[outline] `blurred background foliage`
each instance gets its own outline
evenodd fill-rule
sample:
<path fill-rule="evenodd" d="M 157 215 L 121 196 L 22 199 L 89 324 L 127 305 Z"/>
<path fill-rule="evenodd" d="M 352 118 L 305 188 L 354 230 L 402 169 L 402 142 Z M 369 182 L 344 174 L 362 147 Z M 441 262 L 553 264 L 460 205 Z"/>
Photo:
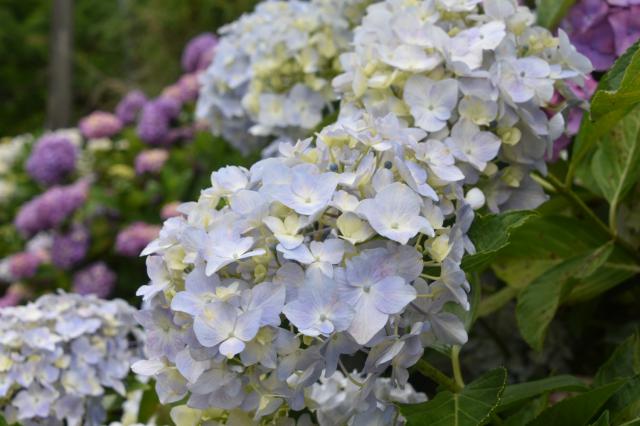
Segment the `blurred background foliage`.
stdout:
<path fill-rule="evenodd" d="M 139 88 L 152 95 L 174 81 L 180 73 L 180 54 L 185 44 L 191 37 L 206 31 L 214 32 L 222 25 L 232 21 L 255 6 L 256 0 L 237 0 L 221 2 L 217 0 L 74 0 L 73 95 L 73 122 L 94 109 L 110 110 L 125 93 L 133 88 Z M 0 0 L 0 77 L 0 131 L 4 136 L 29 132 L 42 127 L 45 122 L 49 52 L 49 38 L 52 2 L 39 0 Z"/>

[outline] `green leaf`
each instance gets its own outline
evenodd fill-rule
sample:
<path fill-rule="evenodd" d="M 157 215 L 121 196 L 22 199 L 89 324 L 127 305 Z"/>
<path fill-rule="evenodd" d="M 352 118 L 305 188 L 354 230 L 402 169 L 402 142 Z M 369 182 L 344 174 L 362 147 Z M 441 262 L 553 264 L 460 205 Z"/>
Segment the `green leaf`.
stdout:
<path fill-rule="evenodd" d="M 144 391 L 140 404 L 138 415 L 138 422 L 145 424 L 153 417 L 161 406 L 156 392 L 155 391 L 155 386 L 150 384 L 150 388 Z"/>
<path fill-rule="evenodd" d="M 541 0 L 538 2 L 537 13 L 537 24 L 549 29 L 555 29 L 566 14 L 571 6 L 575 3 L 576 0 Z"/>
<path fill-rule="evenodd" d="M 614 393 L 618 391 L 625 383 L 625 381 L 619 381 L 563 400 L 546 410 L 532 422 L 527 426 L 578 426 L 587 425 L 590 420 L 599 413 L 601 409 Z"/>
<path fill-rule="evenodd" d="M 637 52 L 640 48 L 640 43 L 636 43 L 619 58 L 609 72 L 603 77 L 593 98 L 592 113 L 584 115 L 579 132 L 574 143 L 568 175 L 573 177 L 576 172 L 584 185 L 598 195 L 602 195 L 597 185 L 592 182 L 589 165 L 595 147 L 634 106 L 631 96 L 627 93 L 623 102 L 619 102 L 616 108 L 612 108 L 605 98 L 609 95 L 599 93 L 620 91 L 624 81 L 625 87 L 632 88 L 637 84 L 637 76 L 633 72 L 638 64 Z"/>
<path fill-rule="evenodd" d="M 603 78 L 598 88 L 591 101 L 591 120 L 596 121 L 608 114 L 614 111 L 622 109 L 627 111 L 635 105 L 640 102 L 640 42 L 637 42 L 626 51 Z"/>
<path fill-rule="evenodd" d="M 468 385 L 459 393 L 453 393 L 449 391 L 444 391 L 437 394 L 434 399 L 420 404 L 404 404 L 400 406 L 400 411 L 407 420 L 407 426 L 420 426 L 424 425 L 435 426 L 477 426 L 485 423 L 498 405 L 506 384 L 506 369 L 498 368 L 487 373 Z"/>
<path fill-rule="evenodd" d="M 519 409 L 504 420 L 503 426 L 520 426 L 528 424 L 544 411 L 548 406 L 548 395 L 544 395 L 527 402 Z"/>
<path fill-rule="evenodd" d="M 609 411 L 604 411 L 600 417 L 594 422 L 589 425 L 591 426 L 609 426 L 610 424 L 610 420 Z"/>
<path fill-rule="evenodd" d="M 613 249 L 613 245 L 608 243 L 584 255 L 579 255 L 571 258 L 551 268 L 538 277 L 519 294 L 516 310 L 516 315 L 518 326 L 523 337 L 531 347 L 539 351 L 542 349 L 547 329 L 564 298 L 570 293 L 572 286 L 581 278 L 587 277 L 597 270 L 609 257 Z"/>
<path fill-rule="evenodd" d="M 532 398 L 548 392 L 557 391 L 583 392 L 589 389 L 584 382 L 573 376 L 567 375 L 560 375 L 539 380 L 507 386 L 501 399 L 498 411 L 508 409 L 514 405 L 521 403 Z"/>
<path fill-rule="evenodd" d="M 479 271 L 488 265 L 498 252 L 509 244 L 510 237 L 513 231 L 524 224 L 529 220 L 538 214 L 532 211 L 515 211 L 496 215 L 490 215 L 476 218 L 469 232 L 469 237 L 474 244 L 476 249 L 476 253 L 464 258 L 462 264 L 462 268 L 467 272 Z"/>
<path fill-rule="evenodd" d="M 0 426 L 9 426 L 7 422 L 4 417 L 0 413 Z"/>
<path fill-rule="evenodd" d="M 625 340 L 622 344 L 618 346 L 610 357 L 598 370 L 594 379 L 594 385 L 599 386 L 610 383 L 621 378 L 628 378 L 640 373 L 640 335 L 635 333 Z"/>
<path fill-rule="evenodd" d="M 606 243 L 608 236 L 603 233 L 595 232 L 592 227 L 576 219 L 563 216 L 550 215 L 533 218 L 514 231 L 510 239 L 510 244 L 506 249 L 502 250 L 492 264 L 495 273 L 510 286 L 516 288 L 524 288 L 534 279 L 553 266 L 579 253 L 584 253 Z"/>
<path fill-rule="evenodd" d="M 608 400 L 604 408 L 610 412 L 611 416 L 611 424 L 617 425 L 637 419 L 640 415 L 640 374 L 628 380 L 627 380 L 623 386 Z"/>
<path fill-rule="evenodd" d="M 605 198 L 609 201 L 612 212 L 616 209 L 618 204 L 640 178 L 640 169 L 638 165 L 640 161 L 640 108 L 636 108 L 634 111 L 625 116 L 615 128 L 604 137 L 592 160 L 591 167 L 592 175 Z"/>

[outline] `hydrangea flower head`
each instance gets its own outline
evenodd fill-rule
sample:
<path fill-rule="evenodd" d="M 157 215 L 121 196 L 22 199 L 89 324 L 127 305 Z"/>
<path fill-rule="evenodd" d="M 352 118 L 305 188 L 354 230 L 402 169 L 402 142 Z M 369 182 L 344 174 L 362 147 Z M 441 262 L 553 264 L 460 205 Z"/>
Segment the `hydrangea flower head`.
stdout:
<path fill-rule="evenodd" d="M 115 251 L 119 254 L 130 257 L 135 257 L 139 256 L 143 249 L 153 240 L 157 238 L 160 228 L 156 225 L 152 225 L 142 222 L 135 222 L 120 231 L 116 238 Z"/>
<path fill-rule="evenodd" d="M 208 120 L 214 134 L 221 135 L 242 152 L 248 153 L 274 137 L 297 137 L 307 134 L 321 122 L 324 112 L 336 98 L 330 84 L 330 76 L 337 74 L 336 57 L 350 46 L 352 27 L 359 19 L 368 0 L 313 0 L 309 2 L 295 0 L 291 1 L 272 1 L 259 3 L 255 10 L 220 30 L 221 37 L 212 63 L 200 78 L 202 86 L 198 102 L 198 117 Z"/>
<path fill-rule="evenodd" d="M 580 52 L 586 55 L 592 62 L 596 70 L 605 71 L 612 66 L 616 58 L 623 54 L 631 45 L 640 39 L 640 3 L 634 0 L 580 0 L 572 7 L 561 25 L 563 29 L 567 31 L 571 40 Z"/>
<path fill-rule="evenodd" d="M 96 111 L 84 118 L 79 122 L 78 126 L 84 137 L 91 139 L 95 139 L 112 137 L 122 129 L 123 124 L 117 115 L 102 111 Z"/>
<path fill-rule="evenodd" d="M 51 262 L 58 267 L 66 270 L 76 265 L 84 259 L 89 248 L 90 240 L 90 236 L 88 230 L 81 226 L 75 226 L 67 234 L 58 233 L 54 236 L 51 251 Z"/>
<path fill-rule="evenodd" d="M 73 184 L 65 186 L 56 186 L 49 189 L 44 193 L 36 197 L 22 206 L 16 216 L 14 223 L 18 230 L 25 236 L 31 236 L 42 230 L 47 230 L 58 227 L 73 213 L 85 203 L 88 194 L 89 184 L 88 180 L 80 180 Z"/>
<path fill-rule="evenodd" d="M 75 273 L 73 279 L 73 292 L 82 295 L 95 295 L 101 298 L 107 298 L 112 292 L 116 283 L 116 275 L 104 262 L 100 261 L 92 264 Z"/>
<path fill-rule="evenodd" d="M 192 73 L 206 68 L 212 60 L 214 50 L 218 43 L 217 37 L 211 33 L 204 33 L 195 37 L 189 41 L 184 49 L 182 56 L 182 67 L 185 73 Z"/>
<path fill-rule="evenodd" d="M 393 424 L 395 412 L 388 396 L 407 389 L 408 371 L 431 345 L 463 345 L 468 337 L 462 320 L 447 307 L 450 303 L 469 310 L 469 284 L 461 268 L 462 256 L 475 250 L 467 234 L 476 209 L 486 206 L 493 211 L 535 207 L 545 195 L 528 176 L 531 169 L 546 171 L 544 157 L 563 128 L 562 116 L 548 117 L 544 111 L 558 81 L 571 80 L 579 84 L 591 67 L 566 41 L 531 25 L 533 14 L 514 0 L 386 0 L 369 5 L 361 25 L 354 30 L 353 49 L 339 56 L 343 71 L 331 83 L 343 98 L 338 119 L 308 139 L 278 144 L 278 156 L 260 161 L 248 169 L 228 166 L 211 174 L 211 186 L 203 190 L 198 200 L 179 207 L 183 215 L 166 220 L 158 238 L 145 249 L 150 282 L 138 290 L 146 305 L 138 318 L 148 334 L 146 359 L 134 365 L 135 372 L 154 377 L 161 402 L 187 401 L 181 411 L 216 422 L 230 413 L 265 425 L 287 412 L 308 409 L 319 424 Z M 340 381 L 342 374 L 357 383 L 344 407 L 326 392 L 319 392 L 317 406 L 308 397 L 327 380 Z M 273 123 L 291 103 L 269 93 L 260 100 L 270 107 L 263 119 Z M 238 87 L 251 81 L 250 61 L 237 62 L 220 62 L 235 67 Z M 354 355 L 363 360 L 352 373 L 345 370 L 341 357 Z M 241 34 L 250 39 L 272 33 L 255 24 Z M 287 14 L 279 21 L 274 13 L 273 21 L 287 29 Z M 387 392 L 375 392 L 381 380 L 388 384 Z M 215 60 L 226 54 L 224 37 Z M 287 9 L 279 2 L 269 2 L 267 7 Z M 304 39 L 290 38 L 288 44 L 305 43 Z"/>
<path fill-rule="evenodd" d="M 130 92 L 120 101 L 116 107 L 115 113 L 119 120 L 125 125 L 131 124 L 135 122 L 139 113 L 147 102 L 147 99 L 143 92 L 139 90 L 135 90 Z"/>
<path fill-rule="evenodd" d="M 135 309 L 120 300 L 105 301 L 92 297 L 61 293 L 46 295 L 25 306 L 0 309 L 0 357 L 3 367 L 0 373 L 0 408 L 7 422 L 25 424 L 103 424 L 105 413 L 101 399 L 109 392 L 125 393 L 124 380 L 128 376 L 131 363 L 135 360 L 138 352 L 135 343 L 140 338 L 133 317 Z"/>
<path fill-rule="evenodd" d="M 139 152 L 135 159 L 135 170 L 137 175 L 143 175 L 148 173 L 153 174 L 160 172 L 160 171 L 169 157 L 169 152 L 164 149 L 150 149 Z"/>
<path fill-rule="evenodd" d="M 34 179 L 40 183 L 48 186 L 60 183 L 75 169 L 77 157 L 77 149 L 69 139 L 60 135 L 52 134 L 43 136 L 35 145 L 26 163 L 26 170 Z"/>

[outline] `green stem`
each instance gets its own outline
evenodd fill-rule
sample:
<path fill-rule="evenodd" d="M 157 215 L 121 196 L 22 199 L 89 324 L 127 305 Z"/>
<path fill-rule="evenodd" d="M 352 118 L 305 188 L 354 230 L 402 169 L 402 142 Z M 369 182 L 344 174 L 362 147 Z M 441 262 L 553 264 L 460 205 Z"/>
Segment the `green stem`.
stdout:
<path fill-rule="evenodd" d="M 427 361 L 421 358 L 416 365 L 417 370 L 424 376 L 431 379 L 448 390 L 452 392 L 457 393 L 463 389 L 456 382 L 444 374 Z"/>
<path fill-rule="evenodd" d="M 518 294 L 519 290 L 513 287 L 507 286 L 489 296 L 481 301 L 479 308 L 478 315 L 480 317 L 485 317 L 489 315 L 498 310 L 511 300 Z"/>
<path fill-rule="evenodd" d="M 461 370 L 459 358 L 460 350 L 460 346 L 454 345 L 451 350 L 451 359 L 454 378 L 455 382 L 461 389 L 465 386 Z"/>

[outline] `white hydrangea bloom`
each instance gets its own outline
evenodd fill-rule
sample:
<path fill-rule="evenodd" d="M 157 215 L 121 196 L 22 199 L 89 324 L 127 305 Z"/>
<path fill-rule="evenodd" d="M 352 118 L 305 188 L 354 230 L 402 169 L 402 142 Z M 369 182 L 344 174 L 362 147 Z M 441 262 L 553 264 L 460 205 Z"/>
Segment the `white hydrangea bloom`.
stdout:
<path fill-rule="evenodd" d="M 124 381 L 129 374 L 131 365 L 138 357 L 139 352 L 138 343 L 141 336 L 134 319 L 135 309 L 121 300 L 106 301 L 95 297 L 61 293 L 53 295 L 46 295 L 25 306 L 7 308 L 0 310 L 0 407 L 4 416 L 10 424 L 17 423 L 25 425 L 45 424 L 50 425 L 95 425 L 104 424 L 105 416 L 102 399 L 109 390 L 125 396 Z"/>
<path fill-rule="evenodd" d="M 371 0 L 290 0 L 286 1 L 268 1 L 259 4 L 253 12 L 222 28 L 214 60 L 208 69 L 201 77 L 201 89 L 197 109 L 198 116 L 210 123 L 214 134 L 220 135 L 244 153 L 249 153 L 274 138 L 296 138 L 305 135 L 318 126 L 337 98 L 331 86 L 331 78 L 339 73 L 337 56 L 349 48 L 353 26 L 358 23 L 366 6 Z"/>
<path fill-rule="evenodd" d="M 152 258 L 146 305 L 139 318 L 147 332 L 147 359 L 136 364 L 133 371 L 154 377 L 162 403 L 187 400 L 171 414 L 188 425 L 207 420 L 219 424 L 269 424 L 307 408 L 311 415 L 300 418 L 297 424 L 392 424 L 396 412 L 374 389 L 388 370 L 390 394 L 407 388 L 408 369 L 418 361 L 428 345 L 463 345 L 468 338 L 463 322 L 445 306 L 452 303 L 469 310 L 469 284 L 460 265 L 465 254 L 475 250 L 467 235 L 476 209 L 532 208 L 545 196 L 528 174 L 534 168 L 544 173 L 544 156 L 558 124 L 541 111 L 558 78 L 581 78 L 581 60 L 569 49 L 543 29 L 531 33 L 545 39 L 539 52 L 529 44 L 530 12 L 512 0 L 386 0 L 371 5 L 354 36 L 354 49 L 339 58 L 345 71 L 332 82 L 343 97 L 338 121 L 322 129 L 313 139 L 279 144 L 279 156 L 260 161 L 248 170 L 234 167 L 212 174 L 212 186 L 203 191 L 198 201 L 181 207 L 184 216 L 168 220 L 159 238 L 144 251 Z M 315 389 L 347 375 L 342 359 L 357 353 L 366 361 L 355 367 L 352 403 L 327 411 L 332 394 Z M 249 39 L 265 36 L 259 25 L 245 34 Z M 535 69 L 519 70 L 528 61 Z M 308 39 L 289 40 L 304 46 Z M 167 273 L 157 274 L 159 262 Z"/>
<path fill-rule="evenodd" d="M 547 30 L 532 26 L 533 19 L 530 11 L 513 0 L 429 0 L 410 2 L 387 0 L 370 5 L 360 27 L 354 29 L 354 51 L 345 53 L 340 58 L 346 72 L 334 79 L 333 85 L 343 98 L 339 120 L 348 122 L 367 114 L 371 122 L 392 113 L 399 119 L 426 132 L 428 136 L 410 148 L 422 168 L 426 166 L 428 183 L 454 181 L 476 186 L 473 205 L 477 208 L 486 203 L 492 211 L 514 208 L 531 208 L 544 199 L 542 189 L 529 179 L 529 172 L 535 169 L 545 173 L 544 159 L 555 138 L 562 116 L 548 118 L 543 109 L 552 98 L 556 81 L 571 79 L 580 84 L 591 69 L 588 59 L 578 53 L 562 31 L 557 39 Z M 531 197 L 518 196 L 525 190 Z"/>

